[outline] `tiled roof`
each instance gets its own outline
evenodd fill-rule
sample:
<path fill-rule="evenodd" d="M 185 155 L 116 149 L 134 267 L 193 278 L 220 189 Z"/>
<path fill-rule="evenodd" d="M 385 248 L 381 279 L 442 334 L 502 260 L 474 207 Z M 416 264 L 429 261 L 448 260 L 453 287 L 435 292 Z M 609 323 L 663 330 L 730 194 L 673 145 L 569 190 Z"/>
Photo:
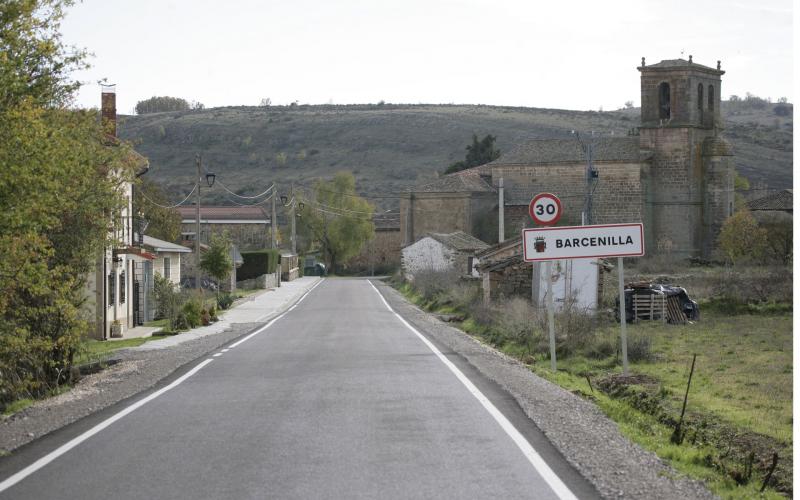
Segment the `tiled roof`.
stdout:
<path fill-rule="evenodd" d="M 496 261 L 490 261 L 486 263 L 479 264 L 477 267 L 478 271 L 482 273 L 499 271 L 509 266 L 519 264 L 525 262 L 523 257 L 520 253 L 519 255 L 515 255 Z"/>
<path fill-rule="evenodd" d="M 440 233 L 430 233 L 429 236 L 443 244 L 458 251 L 467 251 L 482 250 L 489 247 L 488 244 L 468 234 L 461 231 L 457 231 L 455 232 L 446 234 Z"/>
<path fill-rule="evenodd" d="M 792 206 L 793 190 L 789 189 L 786 189 L 752 201 L 748 202 L 748 208 L 753 211 L 791 211 L 793 210 Z"/>
<path fill-rule="evenodd" d="M 508 165 L 536 165 L 545 164 L 586 162 L 586 157 L 582 145 L 577 139 L 547 139 L 529 141 L 518 146 L 487 165 L 489 167 Z M 640 143 L 638 137 L 624 137 L 594 138 L 593 161 L 641 161 L 643 157 L 640 151 Z"/>
<path fill-rule="evenodd" d="M 249 220 L 265 222 L 270 219 L 261 207 L 242 207 L 220 206 L 201 206 L 201 221 L 205 219 L 222 220 Z M 182 220 L 195 220 L 196 208 L 193 206 L 182 206 L 177 208 Z"/>
<path fill-rule="evenodd" d="M 143 235 L 143 244 L 153 249 L 157 252 L 166 252 L 189 253 L 193 250 L 184 246 L 162 240 L 147 235 Z"/>
<path fill-rule="evenodd" d="M 513 238 L 505 240 L 504 242 L 495 244 L 488 247 L 475 255 L 480 258 L 485 258 L 490 257 L 495 254 L 499 252 L 519 245 L 521 250 L 522 241 L 521 236 L 518 236 Z"/>
<path fill-rule="evenodd" d="M 409 191 L 420 193 L 439 193 L 446 192 L 450 193 L 457 192 L 494 192 L 493 187 L 481 177 L 479 172 L 473 169 L 471 169 L 446 175 L 432 182 L 413 187 Z"/>

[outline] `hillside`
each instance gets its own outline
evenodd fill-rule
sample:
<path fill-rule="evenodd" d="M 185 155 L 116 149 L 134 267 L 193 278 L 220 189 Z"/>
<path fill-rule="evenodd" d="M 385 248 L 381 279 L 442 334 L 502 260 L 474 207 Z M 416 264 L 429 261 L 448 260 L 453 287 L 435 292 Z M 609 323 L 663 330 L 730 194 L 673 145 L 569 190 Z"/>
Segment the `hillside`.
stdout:
<path fill-rule="evenodd" d="M 625 134 L 640 121 L 638 108 L 605 112 L 467 105 L 386 105 L 233 107 L 120 117 L 119 136 L 134 143 L 137 150 L 149 158 L 152 168 L 148 175 L 166 188 L 172 199 L 178 199 L 194 183 L 196 153 L 202 153 L 205 167 L 215 172 L 226 185 L 242 194 L 256 194 L 274 181 L 283 189 L 293 180 L 300 185 L 311 185 L 314 178 L 328 176 L 340 170 L 351 170 L 356 176 L 360 193 L 374 196 L 395 194 L 420 181 L 434 178 L 451 163 L 464 157 L 466 145 L 474 134 L 494 134 L 500 151 L 507 151 L 522 141 L 538 138 L 565 138 L 573 128 L 584 133 L 591 130 L 603 135 Z M 763 109 L 746 108 L 739 103 L 724 103 L 725 135 L 734 145 L 737 170 L 750 180 L 753 188 L 790 188 L 792 183 L 792 116 L 778 118 L 770 107 Z M 204 200 L 225 203 L 224 191 L 216 188 L 204 193 Z M 396 199 L 374 200 L 386 208 L 397 205 Z"/>

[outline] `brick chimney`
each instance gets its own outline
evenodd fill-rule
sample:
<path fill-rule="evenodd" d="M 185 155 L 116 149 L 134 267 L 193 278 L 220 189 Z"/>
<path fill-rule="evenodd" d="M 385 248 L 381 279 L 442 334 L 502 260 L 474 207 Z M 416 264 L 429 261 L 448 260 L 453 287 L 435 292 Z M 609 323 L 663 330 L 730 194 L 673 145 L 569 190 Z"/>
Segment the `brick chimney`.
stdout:
<path fill-rule="evenodd" d="M 105 132 L 112 137 L 116 137 L 116 95 L 115 84 L 101 84 L 101 115 L 102 125 Z"/>

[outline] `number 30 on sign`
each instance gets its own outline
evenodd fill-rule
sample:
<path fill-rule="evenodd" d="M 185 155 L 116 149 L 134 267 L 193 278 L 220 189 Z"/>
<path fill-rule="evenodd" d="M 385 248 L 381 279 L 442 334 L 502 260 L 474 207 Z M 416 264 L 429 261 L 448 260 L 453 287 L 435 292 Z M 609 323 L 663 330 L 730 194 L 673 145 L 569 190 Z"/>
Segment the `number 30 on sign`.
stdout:
<path fill-rule="evenodd" d="M 536 224 L 545 226 L 554 225 L 560 218 L 562 214 L 562 206 L 558 197 L 550 193 L 540 193 L 533 198 L 529 206 L 529 213 L 531 217 Z"/>

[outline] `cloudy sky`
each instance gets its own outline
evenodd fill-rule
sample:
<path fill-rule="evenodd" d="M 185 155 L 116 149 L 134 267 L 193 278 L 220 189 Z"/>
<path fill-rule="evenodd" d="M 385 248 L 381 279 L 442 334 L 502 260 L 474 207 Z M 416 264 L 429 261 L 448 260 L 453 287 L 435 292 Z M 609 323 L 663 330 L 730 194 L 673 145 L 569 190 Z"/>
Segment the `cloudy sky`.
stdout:
<path fill-rule="evenodd" d="M 792 0 L 609 0 L 605 1 L 471 0 L 229 0 L 86 0 L 70 8 L 63 24 L 64 42 L 92 51 L 91 69 L 75 76 L 86 83 L 76 105 L 89 107 L 100 104 L 96 81 L 103 78 L 117 84 L 119 113 L 131 113 L 137 101 L 155 95 L 169 95 L 199 101 L 207 106 L 256 105 L 265 97 L 275 104 L 302 103 L 466 103 L 542 107 L 587 110 L 617 109 L 629 100 L 639 105 L 638 65 L 644 55 L 648 64 L 693 55 L 694 62 L 714 67 L 719 59 L 724 70 L 722 95 L 752 93 L 775 100 L 785 95 L 793 102 Z"/>

